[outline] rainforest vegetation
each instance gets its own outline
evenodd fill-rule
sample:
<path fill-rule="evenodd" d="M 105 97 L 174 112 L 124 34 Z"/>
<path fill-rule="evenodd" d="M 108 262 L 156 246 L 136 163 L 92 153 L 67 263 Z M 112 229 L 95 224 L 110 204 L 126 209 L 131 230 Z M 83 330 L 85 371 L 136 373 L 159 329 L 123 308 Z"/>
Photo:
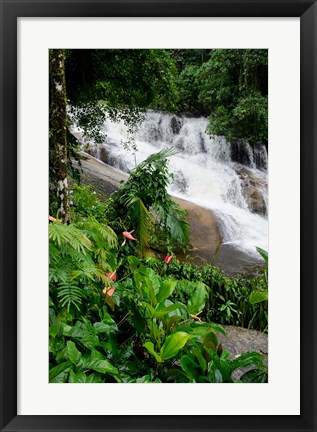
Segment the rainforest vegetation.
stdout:
<path fill-rule="evenodd" d="M 190 229 L 185 213 L 170 197 L 166 190 L 172 179 L 168 164 L 175 150 L 166 148 L 150 156 L 135 168 L 121 188 L 106 198 L 98 196 L 91 187 L 80 185 L 80 171 L 73 168 L 73 160 L 77 157 L 78 143 L 69 131 L 71 122 L 78 124 L 85 135 L 100 143 L 104 138 L 102 126 L 106 118 L 123 122 L 133 131 L 138 125 L 147 109 L 206 116 L 210 119 L 208 134 L 222 135 L 228 140 L 245 140 L 250 143 L 267 143 L 267 50 L 66 50 L 50 50 L 50 108 L 49 131 L 50 164 L 49 243 L 49 289 L 50 383 L 176 383 L 267 382 L 267 370 L 260 352 L 248 352 L 234 358 L 223 348 L 218 336 L 227 334 L 222 325 L 232 325 L 268 332 L 267 251 L 257 248 L 265 264 L 251 275 L 242 274 L 228 277 L 223 271 L 211 264 L 200 266 L 177 260 L 175 253 L 188 247 Z M 245 371 L 238 377 L 234 374 L 238 369 Z"/>

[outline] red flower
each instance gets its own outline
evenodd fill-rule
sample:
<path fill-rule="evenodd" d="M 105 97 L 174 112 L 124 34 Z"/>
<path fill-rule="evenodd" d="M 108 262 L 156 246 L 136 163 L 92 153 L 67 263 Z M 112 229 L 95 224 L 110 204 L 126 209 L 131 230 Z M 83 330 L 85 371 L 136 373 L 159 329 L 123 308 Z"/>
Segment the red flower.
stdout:
<path fill-rule="evenodd" d="M 107 274 L 106 272 L 106 276 L 112 280 L 115 281 L 116 279 L 116 273 L 115 271 L 112 273 L 108 272 Z"/>
<path fill-rule="evenodd" d="M 131 235 L 131 233 L 135 230 L 133 230 L 129 232 L 125 231 L 122 233 L 124 237 L 125 237 L 130 240 L 138 240 Z"/>
<path fill-rule="evenodd" d="M 173 257 L 173 255 L 169 255 L 165 257 L 165 263 L 168 264 L 169 264 L 170 260 L 171 261 Z"/>
<path fill-rule="evenodd" d="M 115 291 L 115 287 L 110 287 L 106 286 L 105 288 L 104 286 L 103 293 L 105 294 L 109 296 L 109 297 L 113 296 L 113 295 Z"/>

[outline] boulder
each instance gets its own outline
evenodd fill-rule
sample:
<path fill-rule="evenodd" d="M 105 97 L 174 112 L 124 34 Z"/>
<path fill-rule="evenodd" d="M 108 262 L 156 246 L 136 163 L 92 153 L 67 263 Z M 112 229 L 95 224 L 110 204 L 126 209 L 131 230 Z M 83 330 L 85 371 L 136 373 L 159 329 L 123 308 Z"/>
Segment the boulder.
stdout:
<path fill-rule="evenodd" d="M 247 203 L 250 210 L 255 213 L 262 215 L 267 215 L 267 205 L 264 196 L 264 192 L 267 188 L 267 181 L 263 179 L 258 177 L 250 170 L 246 168 L 241 168 L 236 171 L 242 181 L 242 193 Z"/>

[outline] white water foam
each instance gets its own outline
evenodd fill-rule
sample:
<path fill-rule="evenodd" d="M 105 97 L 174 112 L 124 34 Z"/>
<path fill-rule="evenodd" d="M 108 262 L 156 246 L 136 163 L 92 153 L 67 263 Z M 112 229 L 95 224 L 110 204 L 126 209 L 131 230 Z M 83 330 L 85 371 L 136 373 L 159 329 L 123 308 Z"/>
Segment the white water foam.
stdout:
<path fill-rule="evenodd" d="M 96 147 L 92 154 L 97 157 L 102 157 L 102 152 L 107 155 L 105 162 L 123 171 L 128 172 L 134 169 L 137 164 L 144 160 L 151 154 L 156 152 L 165 147 L 176 147 L 180 152 L 170 158 L 169 167 L 174 176 L 174 183 L 170 185 L 169 192 L 173 195 L 193 202 L 206 208 L 213 210 L 219 221 L 219 225 L 224 244 L 231 244 L 247 253 L 257 255 L 256 246 L 268 250 L 268 217 L 251 212 L 242 192 L 242 181 L 237 172 L 243 165 L 232 161 L 230 145 L 221 137 L 211 138 L 206 134 L 207 118 L 189 118 L 149 111 L 139 129 L 134 136 L 138 151 L 133 152 L 125 149 L 122 143 L 129 139 L 128 129 L 122 122 L 116 123 L 107 120 L 103 129 L 107 136 L 105 143 Z M 257 177 L 267 181 L 267 156 L 265 149 L 257 150 L 256 157 L 262 157 L 262 170 L 257 169 L 252 157 L 248 169 Z M 258 188 L 267 204 L 267 186 L 262 186 Z M 251 152 L 248 146 L 247 151 Z"/>

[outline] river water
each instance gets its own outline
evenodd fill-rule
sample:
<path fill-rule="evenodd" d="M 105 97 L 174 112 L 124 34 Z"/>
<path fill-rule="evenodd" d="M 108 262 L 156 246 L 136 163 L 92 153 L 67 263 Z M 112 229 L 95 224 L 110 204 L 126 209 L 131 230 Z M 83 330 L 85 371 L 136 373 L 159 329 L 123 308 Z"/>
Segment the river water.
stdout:
<path fill-rule="evenodd" d="M 128 150 L 124 144 L 131 138 L 125 125 L 121 122 L 117 123 L 106 121 L 103 128 L 107 138 L 102 145 L 91 145 L 90 151 L 94 156 L 127 173 L 152 153 L 157 152 L 163 148 L 172 146 L 178 149 L 179 153 L 170 158 L 169 167 L 174 176 L 174 181 L 169 188 L 169 193 L 212 210 L 217 217 L 224 245 L 228 245 L 250 256 L 257 256 L 256 246 L 268 250 L 267 179 L 267 153 L 265 145 L 258 145 L 252 148 L 247 144 L 239 142 L 228 144 L 223 137 L 212 138 L 206 134 L 207 119 L 172 115 L 149 111 L 137 132 L 133 136 L 137 150 Z M 262 204 L 261 211 L 255 210 L 250 200 L 254 195 L 259 196 Z M 249 189 L 249 195 L 245 192 Z"/>

